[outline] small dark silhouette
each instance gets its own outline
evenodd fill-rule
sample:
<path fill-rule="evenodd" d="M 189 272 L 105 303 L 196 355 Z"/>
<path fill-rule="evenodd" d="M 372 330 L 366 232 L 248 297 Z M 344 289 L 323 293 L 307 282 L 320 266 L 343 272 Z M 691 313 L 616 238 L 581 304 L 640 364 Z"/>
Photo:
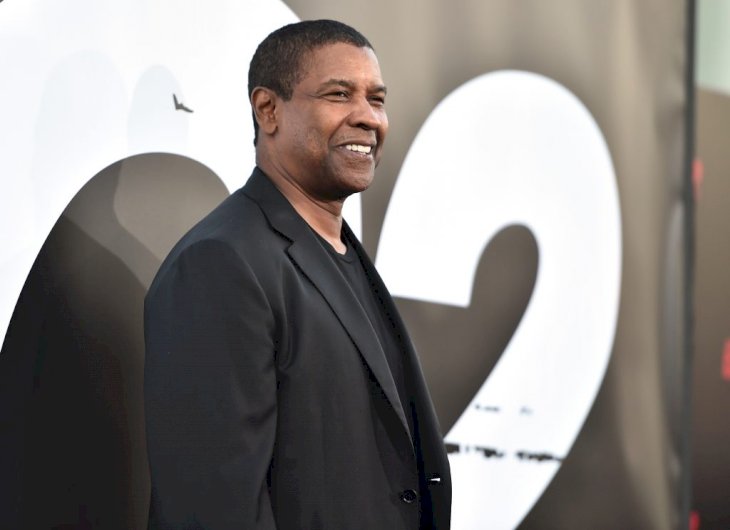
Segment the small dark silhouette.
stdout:
<path fill-rule="evenodd" d="M 173 92 L 173 99 L 176 111 L 177 110 L 182 110 L 189 113 L 195 112 L 191 109 L 187 107 L 182 103 L 179 102 L 175 94 Z"/>
<path fill-rule="evenodd" d="M 474 405 L 477 410 L 479 410 L 487 412 L 499 413 L 500 411 L 500 407 L 491 405 L 482 405 L 478 403 Z"/>
<path fill-rule="evenodd" d="M 460 453 L 460 448 L 458 444 L 449 443 L 445 443 L 446 450 L 448 454 L 456 453 Z"/>
<path fill-rule="evenodd" d="M 522 460 L 531 460 L 536 461 L 541 463 L 547 461 L 562 462 L 563 458 L 555 456 L 545 452 L 541 453 L 532 453 L 525 451 L 520 451 L 516 453 L 517 457 Z"/>
<path fill-rule="evenodd" d="M 497 449 L 477 446 L 470 446 L 451 443 L 445 443 L 446 450 L 448 454 L 466 452 L 470 452 L 472 451 L 481 453 L 485 458 L 502 458 L 505 454 L 504 452 Z"/>
<path fill-rule="evenodd" d="M 484 457 L 489 458 L 501 458 L 504 456 L 504 452 L 496 449 L 490 448 L 478 447 L 474 448 L 479 452 L 481 452 Z"/>

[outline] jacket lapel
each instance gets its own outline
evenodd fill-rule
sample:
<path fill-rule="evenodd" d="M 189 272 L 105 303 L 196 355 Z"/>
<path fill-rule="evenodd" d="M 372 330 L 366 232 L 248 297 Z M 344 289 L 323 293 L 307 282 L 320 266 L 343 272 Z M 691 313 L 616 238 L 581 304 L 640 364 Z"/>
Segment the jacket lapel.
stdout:
<path fill-rule="evenodd" d="M 287 251 L 290 257 L 318 290 L 325 299 L 359 351 L 396 414 L 412 444 L 412 438 L 401 402 L 383 350 L 367 315 L 345 279 L 326 254 L 313 232 L 268 178 L 257 167 L 244 188 L 244 192 L 258 203 L 273 228 L 292 242 Z M 358 248 L 358 254 L 363 250 Z"/>
<path fill-rule="evenodd" d="M 432 499 L 431 506 L 433 520 L 446 523 L 450 519 L 451 505 L 451 481 L 450 468 L 443 440 L 443 436 L 438 420 L 415 349 L 393 300 L 377 271 L 351 232 L 347 234 L 352 240 L 368 275 L 378 291 L 382 294 L 385 310 L 390 314 L 401 342 L 404 359 L 403 368 L 414 409 L 414 449 L 419 460 L 428 463 L 426 467 L 421 469 L 423 483 L 422 494 L 426 494 Z M 350 231 L 346 225 L 345 230 Z"/>
<path fill-rule="evenodd" d="M 403 353 L 403 368 L 407 383 L 408 391 L 414 403 L 416 417 L 414 421 L 421 425 L 421 434 L 435 434 L 437 445 L 442 446 L 441 442 L 443 437 L 437 417 L 430 396 L 415 348 L 395 304 L 379 274 L 354 235 L 345 223 L 345 230 L 349 239 L 354 242 L 355 249 L 368 276 L 381 295 L 386 311 L 394 323 Z"/>

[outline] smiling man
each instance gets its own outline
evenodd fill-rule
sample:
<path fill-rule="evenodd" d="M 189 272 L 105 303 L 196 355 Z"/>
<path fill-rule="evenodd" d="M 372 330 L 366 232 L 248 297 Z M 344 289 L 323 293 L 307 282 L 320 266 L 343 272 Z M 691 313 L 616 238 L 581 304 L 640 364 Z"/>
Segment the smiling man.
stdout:
<path fill-rule="evenodd" d="M 437 421 L 415 352 L 392 299 L 362 247 L 341 217 L 345 198 L 370 186 L 388 128 L 385 106 L 386 90 L 373 48 L 361 34 L 343 23 L 321 20 L 291 24 L 272 33 L 259 45 L 249 68 L 249 96 L 253 108 L 257 165 L 249 181 L 182 238 L 162 265 L 148 293 L 145 306 L 145 392 L 148 447 L 152 482 L 150 528 L 263 529 L 449 529 L 451 488 L 448 463 Z"/>

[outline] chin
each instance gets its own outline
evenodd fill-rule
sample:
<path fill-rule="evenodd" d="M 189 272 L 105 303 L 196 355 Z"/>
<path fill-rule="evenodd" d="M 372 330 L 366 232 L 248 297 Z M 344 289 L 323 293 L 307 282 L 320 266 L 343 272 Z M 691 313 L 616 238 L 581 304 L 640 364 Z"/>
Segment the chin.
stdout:
<path fill-rule="evenodd" d="M 331 185 L 329 190 L 322 190 L 324 195 L 328 195 L 331 199 L 342 200 L 353 194 L 359 193 L 369 188 L 374 179 L 374 174 L 365 172 L 357 173 L 350 172 L 330 180 Z"/>
<path fill-rule="evenodd" d="M 348 195 L 362 192 L 368 189 L 372 183 L 374 179 L 374 175 L 369 175 L 369 176 L 357 179 L 353 179 L 347 182 L 349 191 Z"/>

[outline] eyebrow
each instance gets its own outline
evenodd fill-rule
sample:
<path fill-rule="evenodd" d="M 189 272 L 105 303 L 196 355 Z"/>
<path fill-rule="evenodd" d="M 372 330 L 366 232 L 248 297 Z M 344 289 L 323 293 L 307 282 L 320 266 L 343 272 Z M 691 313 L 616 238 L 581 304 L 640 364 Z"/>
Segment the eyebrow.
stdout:
<path fill-rule="evenodd" d="M 333 85 L 340 86 L 353 90 L 356 88 L 354 83 L 344 79 L 337 79 L 333 78 L 325 82 L 320 85 L 320 90 Z M 368 89 L 369 92 L 381 92 L 387 95 L 387 87 L 381 84 L 373 86 Z"/>

